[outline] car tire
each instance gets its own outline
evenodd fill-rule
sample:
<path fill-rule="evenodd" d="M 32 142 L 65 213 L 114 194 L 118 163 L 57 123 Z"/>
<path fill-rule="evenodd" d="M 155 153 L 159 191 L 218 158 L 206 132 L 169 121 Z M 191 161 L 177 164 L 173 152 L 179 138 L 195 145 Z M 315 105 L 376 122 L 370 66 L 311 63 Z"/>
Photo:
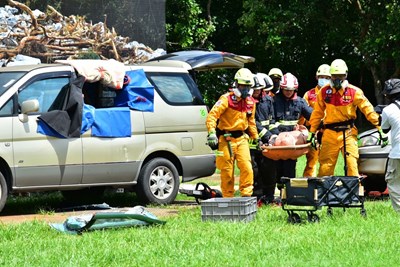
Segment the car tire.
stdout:
<path fill-rule="evenodd" d="M 8 189 L 6 181 L 2 173 L 0 171 L 0 212 L 2 211 L 4 207 L 7 200 L 8 194 Z"/>
<path fill-rule="evenodd" d="M 164 158 L 154 158 L 145 164 L 141 170 L 139 175 L 138 180 L 136 187 L 136 193 L 138 198 L 140 202 L 146 204 L 150 203 L 157 204 L 169 204 L 174 201 L 177 195 L 179 188 L 179 175 L 177 170 L 175 166 L 168 160 Z"/>

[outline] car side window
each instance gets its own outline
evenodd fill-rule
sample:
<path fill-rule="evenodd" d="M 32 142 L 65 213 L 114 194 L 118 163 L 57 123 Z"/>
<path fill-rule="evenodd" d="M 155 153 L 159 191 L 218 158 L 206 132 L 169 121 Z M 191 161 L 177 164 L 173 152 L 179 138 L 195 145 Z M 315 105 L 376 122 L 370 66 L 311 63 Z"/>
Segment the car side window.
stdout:
<path fill-rule="evenodd" d="M 0 110 L 0 117 L 3 116 L 9 116 L 13 114 L 13 99 L 11 98 Z"/>
<path fill-rule="evenodd" d="M 51 78 L 39 80 L 33 82 L 27 86 L 22 89 L 18 94 L 18 104 L 21 105 L 24 101 L 33 99 L 37 99 L 39 102 L 39 113 L 50 111 L 50 109 L 55 109 L 53 104 L 62 89 L 65 85 L 69 84 L 69 77 L 61 77 L 59 78 Z"/>
<path fill-rule="evenodd" d="M 147 75 L 149 80 L 155 87 L 158 91 L 161 97 L 168 103 L 172 105 L 200 105 L 204 104 L 204 103 L 197 87 L 193 80 L 192 80 L 188 74 L 180 73 L 169 74 L 167 73 L 148 73 Z"/>

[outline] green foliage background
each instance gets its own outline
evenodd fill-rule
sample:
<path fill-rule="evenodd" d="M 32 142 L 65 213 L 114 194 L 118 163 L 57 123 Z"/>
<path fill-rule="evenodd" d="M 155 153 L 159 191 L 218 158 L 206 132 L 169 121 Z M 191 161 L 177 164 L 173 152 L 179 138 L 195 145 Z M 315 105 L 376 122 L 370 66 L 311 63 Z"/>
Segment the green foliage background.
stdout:
<path fill-rule="evenodd" d="M 199 18 L 212 18 L 211 22 L 215 24 L 215 31 L 209 31 L 209 39 L 215 50 L 219 50 L 254 56 L 257 61 L 250 67 L 253 72 L 266 72 L 273 67 L 279 67 L 285 72 L 291 72 L 299 78 L 300 84 L 299 95 L 315 86 L 315 71 L 320 64 L 329 63 L 338 57 L 345 60 L 349 67 L 349 81 L 362 88 L 367 96 L 373 104 L 380 104 L 384 101 L 380 92 L 384 81 L 391 77 L 399 77 L 400 71 L 400 60 L 398 48 L 400 37 L 399 18 L 400 5 L 398 0 L 390 1 L 372 1 L 368 0 L 348 1 L 334 0 L 329 2 L 314 0 L 275 1 L 255 0 L 233 1 L 215 0 L 199 0 L 191 1 L 193 10 L 202 7 L 202 13 L 198 14 Z M 167 23 L 173 27 L 180 21 L 178 13 L 187 11 L 180 9 L 174 9 L 172 14 L 168 4 L 187 1 L 167 1 Z M 178 38 L 167 31 L 167 40 L 171 42 L 180 43 Z"/>
<path fill-rule="evenodd" d="M 400 53 L 398 48 L 400 44 L 400 0 L 383 1 L 361 0 L 332 0 L 328 2 L 317 0 L 268 1 L 264 0 L 244 0 L 240 1 L 218 0 L 152 0 L 152 5 L 166 5 L 166 46 L 168 52 L 194 48 L 219 50 L 254 56 L 257 62 L 248 66 L 254 72 L 268 72 L 271 67 L 279 67 L 285 72 L 292 72 L 300 81 L 299 95 L 315 86 L 315 71 L 320 64 L 328 63 L 337 58 L 345 59 L 349 67 L 349 82 L 362 88 L 367 96 L 374 105 L 384 103 L 381 92 L 384 81 L 392 77 L 400 77 Z M 37 8 L 43 11 L 48 3 L 62 12 L 68 10 L 70 16 L 72 10 L 77 15 L 84 15 L 95 22 L 104 21 L 106 13 L 107 19 L 116 29 L 118 33 L 123 32 L 134 18 L 127 13 L 128 7 L 134 4 L 135 0 L 67 0 L 20 0 L 33 9 Z M 220 83 L 218 77 L 221 73 L 198 74 L 199 86 L 205 97 L 207 104 L 212 105 L 220 93 L 227 90 L 225 83 Z M 0 0 L 0 4 L 5 5 L 7 0 Z"/>

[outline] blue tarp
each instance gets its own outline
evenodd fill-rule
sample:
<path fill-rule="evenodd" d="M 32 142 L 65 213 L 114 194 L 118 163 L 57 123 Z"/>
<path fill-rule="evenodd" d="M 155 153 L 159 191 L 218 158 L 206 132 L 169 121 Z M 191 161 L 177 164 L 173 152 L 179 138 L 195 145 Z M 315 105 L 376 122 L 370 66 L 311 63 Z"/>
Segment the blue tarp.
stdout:
<path fill-rule="evenodd" d="M 124 86 L 122 90 L 118 93 L 115 99 L 115 106 L 128 106 L 132 109 L 141 111 L 154 112 L 154 88 L 147 78 L 142 68 L 137 70 L 127 71 L 126 76 L 128 80 L 128 84 Z"/>
<path fill-rule="evenodd" d="M 120 107 L 118 108 L 111 108 L 95 109 L 95 119 L 92 128 L 92 136 L 101 137 L 131 137 L 131 130 L 130 109 L 127 107 Z"/>
<path fill-rule="evenodd" d="M 84 133 L 91 128 L 94 122 L 95 118 L 95 107 L 91 106 L 92 105 L 83 104 L 82 122 L 81 133 L 82 134 Z"/>
<path fill-rule="evenodd" d="M 41 120 L 39 120 L 37 121 L 38 125 L 37 132 L 42 134 L 45 135 L 51 136 L 59 138 L 68 138 L 60 134 L 55 130 L 53 129 L 47 124 L 43 121 Z"/>
<path fill-rule="evenodd" d="M 84 104 L 82 98 L 81 87 L 77 91 L 73 100 L 80 105 L 75 104 L 76 108 L 82 108 L 82 112 L 77 113 L 78 117 L 76 118 L 80 124 L 80 135 L 92 128 L 92 136 L 101 137 L 127 137 L 131 136 L 131 132 L 130 109 L 148 112 L 154 112 L 154 88 L 148 80 L 143 69 L 139 69 L 126 72 L 126 84 L 123 89 L 118 91 L 114 101 L 115 107 L 105 108 L 96 108 L 90 105 Z M 42 134 L 59 138 L 65 138 L 69 137 L 67 128 L 72 122 L 68 110 L 54 111 L 54 115 L 45 121 L 40 118 L 45 116 L 39 117 L 37 132 Z M 52 121 L 58 122 L 61 121 L 64 123 L 58 123 L 56 128 L 52 127 Z M 80 115 L 82 115 L 82 122 L 79 121 Z"/>
<path fill-rule="evenodd" d="M 84 105 L 83 110 L 82 121 L 81 134 L 82 134 L 91 128 L 92 130 L 92 136 L 101 137 L 107 137 L 111 138 L 116 137 L 131 137 L 131 130 L 130 109 L 126 107 L 96 109 L 92 106 L 88 105 Z M 39 119 L 38 124 L 37 132 L 42 134 L 59 138 L 66 138 L 50 127 L 45 123 Z"/>

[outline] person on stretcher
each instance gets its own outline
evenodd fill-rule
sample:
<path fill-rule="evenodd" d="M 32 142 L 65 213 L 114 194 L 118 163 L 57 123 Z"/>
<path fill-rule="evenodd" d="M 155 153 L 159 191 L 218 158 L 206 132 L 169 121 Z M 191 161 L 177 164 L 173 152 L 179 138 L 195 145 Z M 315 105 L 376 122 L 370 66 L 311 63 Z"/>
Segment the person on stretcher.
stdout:
<path fill-rule="evenodd" d="M 299 86 L 297 78 L 292 73 L 286 73 L 282 78 L 280 83 L 281 89 L 279 93 L 274 96 L 274 109 L 276 122 L 274 126 L 278 129 L 280 133 L 284 133 L 286 135 L 294 130 L 299 129 L 297 124 L 300 117 L 302 116 L 308 120 L 310 119 L 313 109 L 307 104 L 305 100 L 297 95 L 298 86 Z M 291 178 L 296 177 L 296 165 L 297 159 L 287 159 L 285 160 L 278 160 L 276 165 L 277 169 L 277 174 L 278 186 L 280 183 L 280 177 L 287 177 Z M 278 136 L 275 142 L 275 146 L 277 139 L 279 143 Z"/>

